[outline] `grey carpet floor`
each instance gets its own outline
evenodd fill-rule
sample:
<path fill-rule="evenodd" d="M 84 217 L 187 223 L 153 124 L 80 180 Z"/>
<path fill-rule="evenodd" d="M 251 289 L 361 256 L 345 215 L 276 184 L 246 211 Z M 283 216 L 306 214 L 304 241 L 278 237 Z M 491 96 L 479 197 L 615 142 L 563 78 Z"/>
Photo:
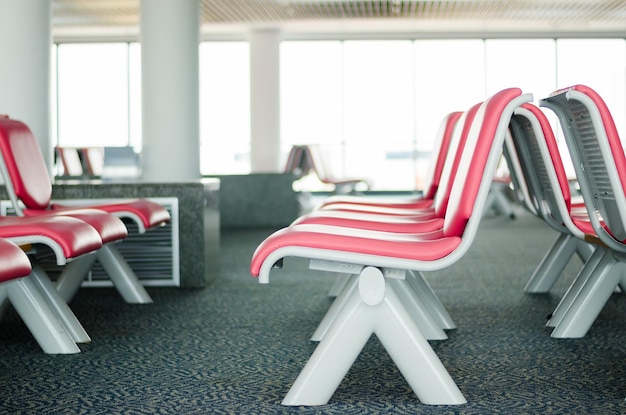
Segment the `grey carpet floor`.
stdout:
<path fill-rule="evenodd" d="M 376 338 L 372 337 L 328 404 L 320 407 L 284 407 L 279 404 L 316 346 L 308 339 L 332 301 L 326 296 L 334 277 L 308 269 L 305 259 L 286 259 L 284 269 L 273 271 L 270 285 L 260 285 L 247 271 L 253 250 L 272 229 L 228 230 L 222 231 L 221 271 L 215 283 L 204 289 L 150 288 L 154 305 L 126 305 L 112 288 L 82 289 L 70 305 L 94 341 L 81 347 L 81 354 L 53 356 L 43 354 L 20 320 L 10 311 L 0 323 L 0 414 L 363 414 L 596 414 L 626 413 L 626 300 L 620 293 L 613 296 L 586 337 L 579 339 L 553 339 L 544 323 L 582 263 L 574 258 L 549 295 L 527 295 L 522 290 L 532 271 L 557 235 L 536 219 L 522 213 L 514 220 L 498 217 L 484 219 L 473 246 L 463 259 L 449 269 L 425 274 L 459 328 L 449 332 L 449 340 L 430 342 L 469 403 L 457 406 L 429 406 L 420 403 Z"/>

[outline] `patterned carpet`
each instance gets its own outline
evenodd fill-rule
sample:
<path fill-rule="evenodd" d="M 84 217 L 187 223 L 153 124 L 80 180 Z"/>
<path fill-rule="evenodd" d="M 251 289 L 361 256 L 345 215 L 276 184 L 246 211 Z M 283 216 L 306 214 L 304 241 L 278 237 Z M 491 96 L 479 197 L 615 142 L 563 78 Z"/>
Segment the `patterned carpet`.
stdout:
<path fill-rule="evenodd" d="M 551 339 L 544 323 L 581 263 L 574 260 L 550 295 L 527 295 L 521 290 L 535 266 L 556 235 L 537 220 L 521 213 L 515 221 L 497 217 L 484 220 L 473 248 L 459 263 L 447 270 L 426 275 L 458 326 L 448 340 L 431 342 L 434 349 L 469 402 L 459 406 L 428 406 L 420 403 L 375 337 L 371 339 L 328 404 L 320 407 L 284 407 L 279 404 L 316 345 L 307 340 L 331 302 L 326 294 L 333 277 L 308 270 L 305 260 L 287 259 L 283 270 L 275 270 L 270 285 L 260 286 L 247 272 L 252 250 L 272 230 L 224 231 L 222 237 L 222 272 L 215 284 L 203 290 L 169 289 L 149 289 L 156 302 L 151 305 L 128 305 L 111 289 L 83 289 L 70 305 L 92 337 L 93 343 L 81 346 L 82 354 L 53 356 L 43 354 L 19 319 L 10 311 L 0 323 L 0 388 L 0 414 L 390 414 L 609 414 L 626 412 L 626 299 L 616 293 L 585 338 L 573 340 Z"/>

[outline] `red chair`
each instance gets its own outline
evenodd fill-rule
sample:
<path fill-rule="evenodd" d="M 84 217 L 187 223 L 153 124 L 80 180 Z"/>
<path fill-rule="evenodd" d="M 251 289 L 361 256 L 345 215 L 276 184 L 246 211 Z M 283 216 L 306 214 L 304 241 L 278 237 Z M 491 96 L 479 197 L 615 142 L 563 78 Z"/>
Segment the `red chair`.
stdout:
<path fill-rule="evenodd" d="M 87 206 L 75 207 L 65 206 L 51 202 L 52 187 L 46 165 L 37 142 L 29 128 L 23 122 L 0 116 L 0 151 L 2 160 L 0 167 L 11 202 L 18 215 L 27 216 L 58 214 L 75 216 L 89 208 L 114 215 L 126 220 L 135 221 L 140 232 L 166 223 L 171 219 L 168 211 L 158 204 L 142 199 L 137 199 L 119 203 L 103 204 L 92 203 Z M 130 303 L 150 303 L 152 300 L 122 256 L 103 235 L 103 248 L 98 251 L 97 258 L 125 300 Z M 82 278 L 77 277 L 73 279 L 67 279 L 58 285 L 59 290 L 65 299 L 70 299 L 82 283 Z M 109 223 L 108 227 L 117 237 L 110 240 L 119 240 L 126 236 L 127 229 L 117 223 Z M 96 227 L 103 233 L 104 229 L 93 223 L 93 217 L 99 217 L 91 212 L 88 217 L 80 217 Z M 99 220 L 104 222 L 106 215 L 100 215 Z"/>
<path fill-rule="evenodd" d="M 271 270 L 286 257 L 295 256 L 323 262 L 329 271 L 358 274 L 357 288 L 320 343 L 283 401 L 284 405 L 322 405 L 328 401 L 371 335 L 377 336 L 421 401 L 428 404 L 462 404 L 465 399 L 405 308 L 397 293 L 403 287 L 389 282 L 393 280 L 403 281 L 405 270 L 427 271 L 446 268 L 456 262 L 467 252 L 475 236 L 511 116 L 515 108 L 532 98 L 528 95 L 521 95 L 520 89 L 512 88 L 497 93 L 481 105 L 472 124 L 456 175 L 466 180 L 454 180 L 443 226 L 436 235 L 427 236 L 371 231 L 328 225 L 294 225 L 276 232 L 263 241 L 253 255 L 250 271 L 262 283 L 268 283 Z"/>
<path fill-rule="evenodd" d="M 480 104 L 476 104 L 458 117 L 452 116 L 455 125 L 448 123 L 444 131 L 450 133 L 447 145 L 455 149 L 446 153 L 437 179 L 438 191 L 433 194 L 433 199 L 422 198 L 413 200 L 411 208 L 396 208 L 381 206 L 352 204 L 355 210 L 348 210 L 347 204 L 332 204 L 323 209 L 300 217 L 293 224 L 316 224 L 340 226 L 353 228 L 411 234 L 428 234 L 435 235 L 441 231 L 451 189 L 460 159 L 470 128 Z M 404 290 L 401 299 L 406 307 L 410 307 L 416 323 L 428 340 L 442 340 L 448 338 L 444 330 L 456 329 L 456 325 L 420 271 L 412 271 L 407 274 L 407 284 L 411 289 Z M 355 276 L 340 274 L 328 294 L 337 298 L 312 335 L 311 340 L 318 341 L 323 337 L 338 314 L 342 309 L 343 305 L 357 281 Z M 360 209 L 369 210 L 369 213 L 357 211 Z M 345 210 L 333 210 L 338 206 Z M 376 211 L 385 212 L 377 215 Z"/>
<path fill-rule="evenodd" d="M 620 138 L 607 105 L 596 91 L 584 85 L 577 85 L 554 92 L 551 96 L 541 100 L 540 105 L 551 109 L 558 117 L 571 155 L 585 205 L 589 215 L 589 232 L 585 232 L 584 240 L 597 246 L 592 258 L 595 262 L 592 267 L 586 265 L 584 274 L 577 277 L 577 285 L 568 291 L 568 304 L 552 335 L 558 337 L 583 337 L 588 331 L 617 286 L 624 283 L 626 241 L 626 159 Z"/>
<path fill-rule="evenodd" d="M 59 294 L 46 274 L 34 261 L 30 275 L 21 279 L 18 284 L 0 285 L 0 302 L 8 301 L 12 303 L 45 353 L 54 354 L 65 354 L 81 352 L 76 343 L 90 342 L 89 337 L 65 301 Z M 91 226 L 76 218 L 59 216 L 47 217 L 0 217 L 0 238 L 6 239 L 18 245 L 33 247 L 27 252 L 36 253 L 43 245 L 53 252 L 59 265 L 65 265 L 64 272 L 72 272 L 73 267 L 80 266 L 84 260 L 90 261 L 90 257 L 103 245 L 98 232 Z"/>
<path fill-rule="evenodd" d="M 366 190 L 371 186 L 365 178 L 341 177 L 334 175 L 328 165 L 325 154 L 320 145 L 310 145 L 299 145 L 300 153 L 300 162 L 298 166 L 302 171 L 303 175 L 314 174 L 322 183 L 333 186 L 333 193 L 338 194 L 344 194 L 356 192 L 360 186 Z"/>
<path fill-rule="evenodd" d="M 104 149 L 101 147 L 82 147 L 78 149 L 78 151 L 82 159 L 82 163 L 85 167 L 85 171 L 88 176 L 92 178 L 97 178 L 102 176 L 102 174 L 104 163 Z"/>
<path fill-rule="evenodd" d="M 570 182 L 566 174 L 559 148 L 548 119 L 541 109 L 532 104 L 525 104 L 517 110 L 512 118 L 510 126 L 511 137 L 515 147 L 514 152 L 520 161 L 523 176 L 529 185 L 534 213 L 542 219 L 552 228 L 559 232 L 559 236 L 536 269 L 524 290 L 530 293 L 544 293 L 550 289 L 571 258 L 576 252 L 584 262 L 592 255 L 594 247 L 584 241 L 585 234 L 594 234 L 584 204 L 573 200 L 570 190 Z"/>
<path fill-rule="evenodd" d="M 83 168 L 83 164 L 82 164 L 78 149 L 73 147 L 63 147 L 57 146 L 55 149 L 55 154 L 57 158 L 57 162 L 59 162 L 63 170 L 62 176 L 76 178 L 80 178 L 85 174 Z"/>
<path fill-rule="evenodd" d="M 455 128 L 452 129 L 449 146 L 454 150 L 446 153 L 437 190 L 432 199 L 423 198 L 413 202 L 412 207 L 397 207 L 340 203 L 334 203 L 297 219 L 294 224 L 311 224 L 334 225 L 364 229 L 405 233 L 422 233 L 439 231 L 442 227 L 453 183 L 456 177 L 461 155 L 474 118 L 481 104 L 476 104 L 462 114 L 456 122 Z"/>
<path fill-rule="evenodd" d="M 552 286 L 574 254 L 578 254 L 583 261 L 584 265 L 555 309 L 546 325 L 553 328 L 552 337 L 564 337 L 564 332 L 561 323 L 579 292 L 583 283 L 596 268 L 603 255 L 602 250 L 597 250 L 595 245 L 587 241 L 597 239 L 585 206 L 572 200 L 569 183 L 554 134 L 548 120 L 542 110 L 531 104 L 525 104 L 517 109 L 511 121 L 510 130 L 515 146 L 515 151 L 521 161 L 523 173 L 529 186 L 537 215 L 559 233 L 559 237 L 545 255 L 525 287 L 526 292 L 547 292 Z"/>

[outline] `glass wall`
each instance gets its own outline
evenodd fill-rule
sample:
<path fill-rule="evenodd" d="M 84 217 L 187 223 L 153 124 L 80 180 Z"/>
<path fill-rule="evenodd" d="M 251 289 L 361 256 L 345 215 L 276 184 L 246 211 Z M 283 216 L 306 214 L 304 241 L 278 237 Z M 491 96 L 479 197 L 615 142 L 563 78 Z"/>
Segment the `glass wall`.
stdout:
<path fill-rule="evenodd" d="M 249 44 L 245 42 L 202 42 L 200 46 L 199 56 L 200 64 L 200 165 L 202 174 L 243 174 L 250 172 L 250 109 Z"/>
<path fill-rule="evenodd" d="M 133 142 L 140 143 L 140 130 L 133 130 L 138 136 L 131 140 L 131 125 L 136 128 L 135 119 L 141 117 L 140 108 L 135 100 L 131 113 L 131 99 L 136 99 L 129 88 L 131 84 L 130 74 L 138 69 L 136 60 L 131 60 L 129 44 L 124 43 L 112 43 L 108 44 L 61 44 L 56 49 L 56 132 L 56 144 L 63 146 L 90 146 L 95 145 L 128 146 Z"/>
<path fill-rule="evenodd" d="M 312 143 L 323 146 L 334 175 L 368 177 L 376 190 L 411 190 L 420 187 L 439 122 L 449 111 L 465 109 L 502 88 L 516 86 L 534 94 L 537 100 L 562 87 L 583 82 L 599 91 L 608 103 L 621 133 L 626 133 L 626 43 L 623 39 L 464 39 L 460 40 L 371 40 L 283 41 L 280 46 L 281 150 L 284 158 L 292 145 Z M 136 43 L 111 43 L 107 44 L 59 44 L 52 50 L 55 64 L 53 118 L 55 144 L 70 146 L 130 145 L 139 150 L 141 146 L 141 93 L 140 46 Z M 245 42 L 202 42 L 200 46 L 200 161 L 202 174 L 244 174 L 250 171 L 250 80 L 249 44 Z"/>

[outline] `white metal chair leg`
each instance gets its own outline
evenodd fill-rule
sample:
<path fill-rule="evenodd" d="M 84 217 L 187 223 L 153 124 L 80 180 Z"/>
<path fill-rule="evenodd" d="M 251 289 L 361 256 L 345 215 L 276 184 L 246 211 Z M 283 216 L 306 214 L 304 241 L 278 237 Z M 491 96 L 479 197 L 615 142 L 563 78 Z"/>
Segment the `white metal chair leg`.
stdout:
<path fill-rule="evenodd" d="M 423 303 L 420 297 L 406 279 L 402 280 L 390 278 L 387 281 L 388 286 L 392 287 L 401 304 L 420 331 L 420 332 L 427 340 L 442 340 L 449 339 L 447 335 L 432 315 L 428 309 Z"/>
<path fill-rule="evenodd" d="M 591 274 L 561 320 L 552 332 L 551 337 L 560 338 L 577 338 L 584 337 L 606 303 L 615 290 L 622 278 L 625 264 L 621 263 L 617 261 L 609 255 L 605 255 L 595 271 Z"/>
<path fill-rule="evenodd" d="M 461 404 L 467 402 L 424 337 L 416 326 L 392 287 L 387 282 L 380 271 L 371 267 L 366 267 L 359 277 L 358 290 L 354 290 L 339 314 L 283 400 L 282 405 L 322 405 L 327 403 L 372 334 L 376 334 L 420 400 L 427 404 Z"/>
<path fill-rule="evenodd" d="M 424 304 L 421 298 L 407 280 L 389 278 L 388 283 L 394 286 L 402 303 L 427 340 L 444 340 L 449 338 L 443 329 Z M 320 341 L 327 332 L 332 323 L 342 311 L 350 297 L 356 291 L 358 283 L 358 276 L 354 275 L 350 275 L 345 285 L 344 289 L 337 297 L 316 329 L 311 338 L 312 341 Z"/>
<path fill-rule="evenodd" d="M 456 325 L 425 277 L 420 271 L 408 271 L 406 277 L 410 285 L 421 300 L 424 305 L 429 311 L 431 315 L 441 328 L 445 330 L 455 329 Z"/>
<path fill-rule="evenodd" d="M 145 289 L 141 284 L 133 271 L 118 250 L 109 244 L 102 247 L 97 253 L 97 259 L 102 265 L 118 291 L 127 303 L 133 303 L 144 304 L 153 302 L 151 298 Z"/>
<path fill-rule="evenodd" d="M 416 327 L 410 324 L 411 320 L 402 306 L 395 298 L 394 290 L 388 290 L 384 302 L 384 306 L 376 322 L 375 333 L 391 357 L 394 362 L 422 403 L 434 405 L 454 405 L 466 403 L 466 400 L 432 348 Z"/>
<path fill-rule="evenodd" d="M 313 341 L 321 341 L 324 336 L 327 332 L 335 319 L 338 317 L 357 288 L 358 284 L 358 275 L 342 274 L 347 276 L 343 288 L 339 293 L 331 305 L 318 325 L 310 340 Z"/>
<path fill-rule="evenodd" d="M 4 316 L 10 304 L 5 286 L 0 284 L 0 318 L 1 320 Z"/>
<path fill-rule="evenodd" d="M 553 312 L 550 318 L 546 323 L 546 327 L 556 327 L 561 321 L 573 302 L 580 293 L 585 283 L 596 270 L 605 255 L 609 255 L 607 251 L 601 248 L 598 248 L 585 264 L 573 281 Z"/>
<path fill-rule="evenodd" d="M 89 336 L 68 305 L 61 297 L 53 284 L 45 272 L 40 266 L 33 264 L 31 278 L 49 306 L 63 325 L 72 338 L 77 343 L 87 343 L 91 341 Z"/>
<path fill-rule="evenodd" d="M 50 354 L 70 354 L 79 353 L 80 350 L 69 334 L 55 315 L 29 276 L 21 279 L 6 284 L 7 295 L 11 303 L 45 353 Z"/>
<path fill-rule="evenodd" d="M 328 293 L 329 298 L 330 297 L 337 297 L 344 287 L 348 282 L 350 276 L 351 275 L 347 274 L 338 273 L 332 287 L 331 288 Z"/>
<path fill-rule="evenodd" d="M 547 293 L 552 287 L 576 251 L 579 245 L 578 239 L 569 234 L 561 233 L 540 262 L 531 276 L 524 289 L 525 293 Z"/>
<path fill-rule="evenodd" d="M 496 186 L 496 191 L 492 186 L 492 191 L 494 191 L 495 202 L 494 206 L 495 210 L 501 214 L 511 218 L 515 218 L 515 212 L 514 212 L 512 203 L 508 197 L 504 193 L 503 186 Z"/>
<path fill-rule="evenodd" d="M 65 265 L 61 274 L 56 280 L 55 284 L 57 291 L 61 297 L 67 302 L 71 301 L 71 300 L 79 289 L 88 272 L 92 267 L 96 259 L 96 253 L 89 253 L 81 256 L 69 262 Z"/>
<path fill-rule="evenodd" d="M 578 240 L 577 250 L 576 251 L 579 257 L 583 262 L 584 264 L 591 257 L 596 248 L 596 245 L 586 242 L 582 240 Z"/>
<path fill-rule="evenodd" d="M 483 217 L 487 216 L 491 211 L 514 218 L 515 214 L 511 200 L 504 193 L 508 185 L 494 182 L 491 186 L 483 210 Z"/>

